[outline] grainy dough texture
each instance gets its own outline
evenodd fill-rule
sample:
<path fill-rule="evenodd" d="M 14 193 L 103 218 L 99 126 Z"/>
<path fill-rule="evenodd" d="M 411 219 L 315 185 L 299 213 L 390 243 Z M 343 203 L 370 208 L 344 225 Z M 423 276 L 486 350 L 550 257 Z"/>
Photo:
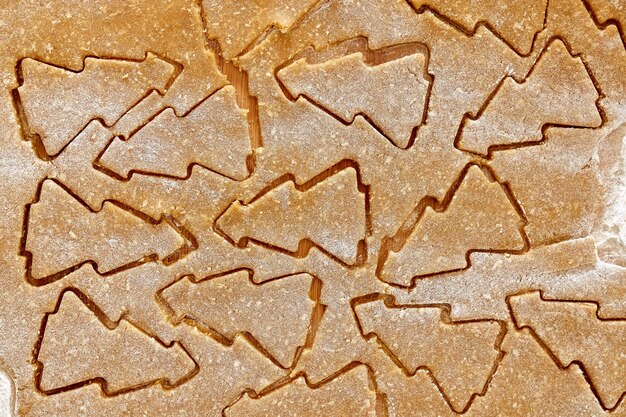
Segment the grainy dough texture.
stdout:
<path fill-rule="evenodd" d="M 254 417 L 626 416 L 626 9 L 625 0 L 20 0 L 0 0 L 0 363 L 0 417 L 116 417 L 121 416 Z"/>

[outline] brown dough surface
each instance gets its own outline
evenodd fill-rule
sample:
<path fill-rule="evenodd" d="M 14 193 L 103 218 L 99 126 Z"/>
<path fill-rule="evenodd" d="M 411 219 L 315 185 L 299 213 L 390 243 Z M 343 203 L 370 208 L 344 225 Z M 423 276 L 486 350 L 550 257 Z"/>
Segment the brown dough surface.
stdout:
<path fill-rule="evenodd" d="M 0 417 L 156 416 L 231 417 L 626 416 L 626 35 L 626 2 L 618 0 L 108 0 L 0 1 L 0 272 Z"/>

